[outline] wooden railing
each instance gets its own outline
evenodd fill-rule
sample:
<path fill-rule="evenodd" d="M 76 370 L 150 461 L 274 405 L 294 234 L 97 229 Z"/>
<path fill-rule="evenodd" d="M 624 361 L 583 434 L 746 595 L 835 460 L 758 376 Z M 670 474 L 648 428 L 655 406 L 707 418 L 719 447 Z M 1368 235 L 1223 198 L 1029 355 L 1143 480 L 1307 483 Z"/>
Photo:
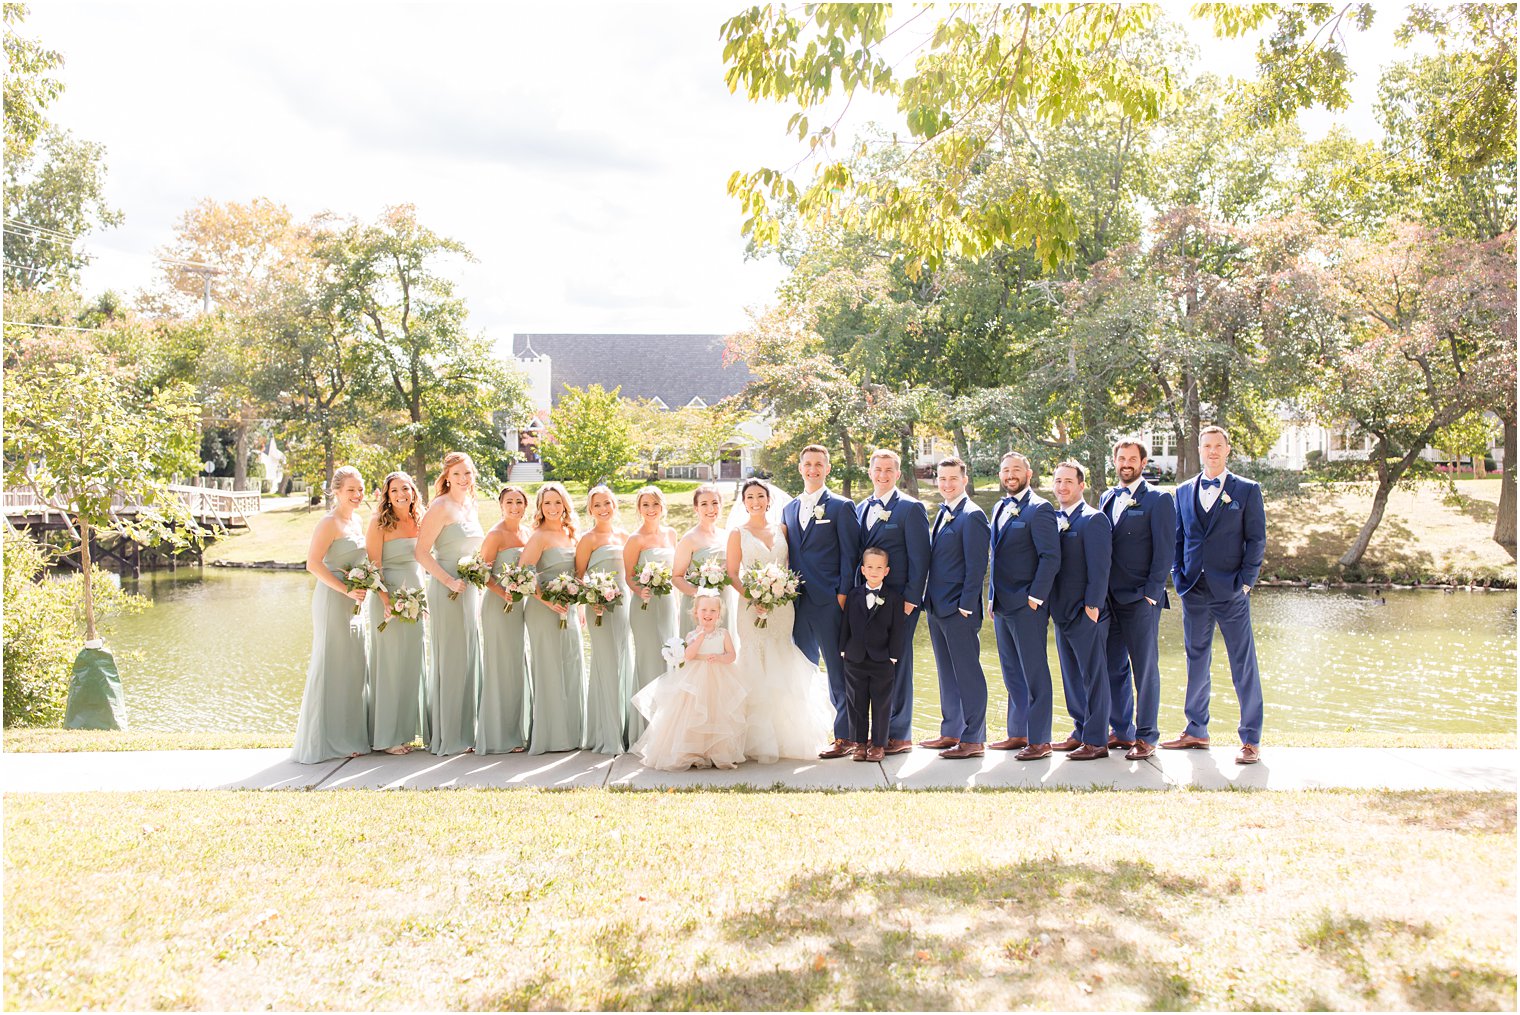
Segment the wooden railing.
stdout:
<path fill-rule="evenodd" d="M 222 525 L 235 520 L 247 526 L 249 518 L 261 510 L 260 494 L 256 491 L 224 491 L 184 485 L 170 485 L 169 490 L 175 494 L 198 522 L 211 522 Z M 3 494 L 3 509 L 6 517 L 45 515 L 53 513 L 31 490 L 5 490 Z M 133 513 L 137 507 L 118 496 L 113 498 L 113 510 L 122 513 Z"/>

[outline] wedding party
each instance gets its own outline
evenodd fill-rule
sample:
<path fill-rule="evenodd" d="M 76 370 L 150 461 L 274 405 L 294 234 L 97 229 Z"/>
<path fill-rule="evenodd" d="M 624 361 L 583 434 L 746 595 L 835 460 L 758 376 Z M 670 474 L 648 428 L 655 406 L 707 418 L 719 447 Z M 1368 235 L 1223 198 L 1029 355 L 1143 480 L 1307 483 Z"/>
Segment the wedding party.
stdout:
<path fill-rule="evenodd" d="M 1064 752 L 1071 761 L 1148 759 L 1155 751 L 1209 748 L 1213 633 L 1221 631 L 1240 708 L 1238 765 L 1261 760 L 1262 696 L 1248 601 L 1265 559 L 1265 511 L 1259 483 L 1229 472 L 1229 434 L 1212 425 L 1200 431 L 1201 472 L 1171 493 L 1147 485 L 1147 444 L 1123 438 L 1111 448 L 1117 484 L 1089 504 L 1084 465 L 1062 460 L 1051 479 L 1054 503 L 1037 493 L 1029 458 L 1009 451 L 999 464 L 1002 495 L 989 518 L 966 494 L 967 466 L 958 456 L 938 461 L 934 481 L 943 501 L 933 515 L 900 487 L 901 457 L 887 448 L 869 456 L 872 495 L 859 504 L 829 490 L 830 451 L 809 443 L 796 463 L 804 491 L 795 498 L 759 477 L 741 481 L 722 530 L 723 496 L 716 484 L 699 484 L 692 496 L 696 525 L 679 535 L 666 523 L 666 495 L 654 485 L 633 494 L 639 527 L 631 533 L 613 525 L 619 497 L 606 485 L 593 486 L 578 511 L 563 483 L 545 482 L 532 499 L 520 485 L 498 490 L 502 521 L 485 531 L 476 506 L 477 467 L 463 451 L 446 454 L 429 504 L 405 471 L 385 475 L 368 525 L 356 515 L 366 496 L 365 478 L 351 465 L 335 469 L 329 491 L 335 504 L 312 533 L 306 568 L 318 581 L 312 604 L 314 639 L 297 728 L 295 759 L 307 764 L 422 747 L 435 755 L 556 752 L 633 753 L 649 768 L 673 771 L 812 758 L 874 762 L 912 750 L 913 630 L 924 610 L 931 635 L 933 671 L 943 715 L 938 735 L 915 745 L 956 761 L 1002 750 L 1030 763 Z M 1181 603 L 1186 652 L 1186 728 L 1174 739 L 1160 740 L 1158 633 L 1169 578 Z M 989 615 L 1008 701 L 1004 737 L 989 743 L 987 679 L 979 659 L 983 622 Z M 1056 741 L 1047 635 L 1053 624 L 1070 733 Z"/>

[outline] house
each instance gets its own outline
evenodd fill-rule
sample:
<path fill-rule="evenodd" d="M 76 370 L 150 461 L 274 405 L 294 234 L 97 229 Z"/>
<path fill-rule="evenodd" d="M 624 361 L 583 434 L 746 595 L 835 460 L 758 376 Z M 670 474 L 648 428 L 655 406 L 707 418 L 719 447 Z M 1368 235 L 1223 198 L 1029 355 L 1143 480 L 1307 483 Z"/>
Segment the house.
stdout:
<path fill-rule="evenodd" d="M 617 387 L 624 398 L 650 401 L 658 407 L 673 410 L 688 406 L 707 407 L 741 391 L 754 377 L 743 362 L 724 363 L 725 339 L 724 335 L 572 334 L 519 333 L 512 336 L 511 357 L 526 373 L 535 409 L 535 423 L 521 431 L 503 431 L 509 445 L 517 448 L 520 458 L 512 473 L 513 479 L 531 482 L 543 478 L 538 446 L 566 385 L 582 389 L 594 383 L 609 391 Z M 686 463 L 661 468 L 661 477 L 736 480 L 749 476 L 754 471 L 756 455 L 772 434 L 766 420 L 756 416 L 739 427 L 739 437 L 725 446 L 718 462 Z"/>

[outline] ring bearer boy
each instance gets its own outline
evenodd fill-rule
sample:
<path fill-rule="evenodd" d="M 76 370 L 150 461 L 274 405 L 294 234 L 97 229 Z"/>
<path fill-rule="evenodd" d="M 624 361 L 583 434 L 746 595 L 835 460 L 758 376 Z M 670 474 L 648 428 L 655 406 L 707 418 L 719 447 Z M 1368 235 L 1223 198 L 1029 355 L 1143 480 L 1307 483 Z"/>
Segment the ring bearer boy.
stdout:
<path fill-rule="evenodd" d="M 879 547 L 867 547 L 862 554 L 861 573 L 865 582 L 853 588 L 846 598 L 840 632 L 850 724 L 850 737 L 856 744 L 853 760 L 877 762 L 884 758 L 887 745 L 897 662 L 903 653 L 906 622 L 900 594 L 883 584 L 890 570 L 887 552 Z"/>

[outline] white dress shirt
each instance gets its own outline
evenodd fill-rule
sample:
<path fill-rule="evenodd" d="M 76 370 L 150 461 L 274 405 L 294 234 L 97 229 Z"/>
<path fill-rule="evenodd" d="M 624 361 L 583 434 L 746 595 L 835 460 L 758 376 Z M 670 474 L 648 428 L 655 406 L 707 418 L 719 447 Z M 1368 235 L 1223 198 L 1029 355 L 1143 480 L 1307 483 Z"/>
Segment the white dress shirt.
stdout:
<path fill-rule="evenodd" d="M 1200 506 L 1205 513 L 1211 511 L 1223 491 L 1223 482 L 1230 474 L 1227 468 L 1217 477 L 1220 481 L 1220 485 L 1206 488 L 1202 484 L 1202 480 L 1213 478 L 1200 473 L 1198 491 Z"/>
<path fill-rule="evenodd" d="M 945 504 L 936 518 L 932 535 L 936 537 L 939 531 L 967 500 L 967 495 L 963 494 L 954 501 Z"/>
<path fill-rule="evenodd" d="M 1107 514 L 1112 522 L 1118 519 L 1116 514 L 1121 498 L 1133 501 L 1136 497 L 1137 488 L 1144 482 L 1143 478 L 1138 478 L 1131 484 L 1122 484 L 1116 488 L 1113 496 L 1109 501 Z"/>
<path fill-rule="evenodd" d="M 878 501 L 884 514 L 883 519 L 890 514 L 897 498 L 897 492 L 894 488 L 884 498 L 877 495 L 873 492 L 872 497 Z M 866 528 L 874 528 L 874 523 L 871 516 L 873 509 L 868 508 L 866 518 Z"/>
<path fill-rule="evenodd" d="M 806 492 L 798 496 L 799 508 L 799 522 L 802 529 L 806 531 L 814 519 L 814 512 L 825 490 L 822 486 L 819 490 L 810 493 Z"/>

